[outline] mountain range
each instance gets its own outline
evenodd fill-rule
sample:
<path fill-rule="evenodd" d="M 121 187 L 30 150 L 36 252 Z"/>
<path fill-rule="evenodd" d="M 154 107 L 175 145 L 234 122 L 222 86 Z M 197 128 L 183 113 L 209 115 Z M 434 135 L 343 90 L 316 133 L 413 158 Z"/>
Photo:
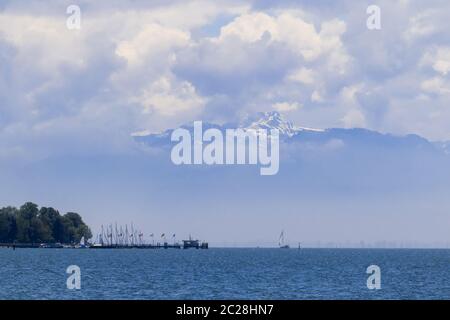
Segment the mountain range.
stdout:
<path fill-rule="evenodd" d="M 221 125 L 203 122 L 203 129 L 215 128 L 225 132 L 226 129 L 231 129 L 240 128 L 245 130 L 252 129 L 265 129 L 269 131 L 271 129 L 278 129 L 280 134 L 280 141 L 287 146 L 309 147 L 314 149 L 314 147 L 323 149 L 356 148 L 372 149 L 373 151 L 401 149 L 402 150 L 419 151 L 429 153 L 434 153 L 444 155 L 450 155 L 450 142 L 433 142 L 415 134 L 401 135 L 386 134 L 371 130 L 359 128 L 353 128 L 349 129 L 343 128 L 317 129 L 297 126 L 276 111 L 255 114 L 256 115 L 247 118 L 237 124 L 231 123 Z M 174 144 L 170 140 L 173 129 L 169 129 L 159 133 L 150 133 L 147 131 L 133 134 L 133 138 L 138 142 L 144 145 L 152 147 L 169 147 Z M 193 133 L 193 123 L 186 124 L 180 127 L 187 129 Z"/>

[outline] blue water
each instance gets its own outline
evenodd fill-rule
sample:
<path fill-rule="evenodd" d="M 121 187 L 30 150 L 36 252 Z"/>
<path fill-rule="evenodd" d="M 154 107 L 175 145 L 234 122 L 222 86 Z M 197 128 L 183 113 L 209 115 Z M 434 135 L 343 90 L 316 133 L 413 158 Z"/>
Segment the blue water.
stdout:
<path fill-rule="evenodd" d="M 146 250 L 133 249 L 125 250 L 16 249 L 0 249 L 0 299 L 450 299 L 450 250 L 307 249 L 297 250 L 266 249 Z M 66 284 L 66 268 L 70 265 L 78 265 L 81 269 L 81 290 L 68 290 Z M 374 263 L 381 268 L 381 290 L 369 290 L 366 285 L 367 277 L 366 268 Z"/>

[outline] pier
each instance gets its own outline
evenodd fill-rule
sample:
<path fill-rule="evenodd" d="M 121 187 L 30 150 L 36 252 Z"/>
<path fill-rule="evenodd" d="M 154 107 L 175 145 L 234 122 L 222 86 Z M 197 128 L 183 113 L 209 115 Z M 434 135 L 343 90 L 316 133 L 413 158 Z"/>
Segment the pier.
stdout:
<path fill-rule="evenodd" d="M 94 245 L 87 247 L 90 249 L 181 249 L 181 245 L 177 243 L 172 244 L 164 243 L 158 243 L 156 244 L 151 244 L 129 245 Z"/>
<path fill-rule="evenodd" d="M 206 242 L 201 242 L 198 240 L 188 239 L 190 240 L 182 240 L 183 244 L 176 243 L 170 244 L 166 242 L 162 243 L 150 244 L 126 245 L 112 244 L 113 245 L 102 244 L 104 245 L 99 244 L 95 244 L 88 247 L 91 249 L 182 249 L 180 248 L 187 249 L 191 248 L 196 249 L 208 249 L 210 245 Z"/>
<path fill-rule="evenodd" d="M 0 248 L 25 249 L 71 249 L 188 249 L 192 248 L 197 249 L 208 249 L 209 247 L 208 242 L 201 242 L 198 240 L 194 240 L 190 239 L 188 240 L 182 240 L 183 244 L 177 243 L 170 244 L 166 242 L 162 243 L 150 244 L 105 244 L 107 243 L 99 244 L 82 244 L 84 245 L 76 244 L 42 243 L 41 244 L 27 243 L 0 243 Z"/>
<path fill-rule="evenodd" d="M 160 237 L 161 240 L 155 240 L 155 233 L 150 234 L 150 240 L 146 240 L 144 234 L 141 230 L 136 229 L 132 222 L 129 230 L 128 225 L 122 226 L 115 224 L 116 225 L 110 224 L 105 228 L 101 225 L 101 231 L 97 236 L 96 241 L 87 246 L 92 249 L 129 249 L 133 248 L 138 249 L 188 249 L 192 248 L 197 249 L 208 249 L 209 247 L 208 242 L 193 239 L 190 234 L 188 240 L 182 240 L 181 243 L 176 240 L 176 235 L 172 234 L 172 243 L 169 243 L 166 237 L 167 233 L 162 233 Z"/>

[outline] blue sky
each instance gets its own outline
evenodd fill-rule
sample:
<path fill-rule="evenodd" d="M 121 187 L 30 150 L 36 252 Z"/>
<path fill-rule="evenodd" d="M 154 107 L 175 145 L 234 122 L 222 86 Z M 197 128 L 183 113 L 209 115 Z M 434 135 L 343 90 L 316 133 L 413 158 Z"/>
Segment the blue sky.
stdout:
<path fill-rule="evenodd" d="M 135 169 L 114 180 L 116 170 L 126 170 L 118 159 L 135 156 L 137 151 L 131 133 L 145 130 L 158 131 L 196 120 L 205 120 L 220 123 L 238 120 L 256 112 L 278 110 L 298 125 L 318 128 L 341 127 L 345 128 L 360 127 L 397 134 L 415 133 L 432 140 L 450 140 L 450 31 L 448 24 L 449 1 L 198 1 L 10 1 L 0 0 L 0 155 L 1 175 L 12 183 L 10 187 L 3 186 L 2 202 L 16 204 L 28 198 L 49 205 L 88 212 L 88 219 L 98 226 L 105 216 L 97 213 L 109 196 L 123 195 L 126 208 L 132 207 L 138 217 L 143 215 L 150 201 L 144 195 L 157 186 L 140 180 Z M 66 9 L 69 4 L 79 4 L 82 13 L 81 30 L 68 30 Z M 381 7 L 381 30 L 368 30 L 366 9 L 370 3 Z M 70 174 L 70 165 L 59 171 L 48 165 L 43 169 L 43 161 L 86 162 Z M 38 191 L 23 185 L 23 171 L 51 186 Z M 104 195 L 87 200 L 92 191 L 89 181 L 94 178 L 103 181 Z M 64 178 L 78 182 L 83 192 L 72 186 L 65 192 L 53 185 Z M 443 198 L 434 199 L 427 194 L 425 203 L 435 203 L 439 212 L 444 211 Z M 108 157 L 106 168 L 111 168 L 98 177 L 102 163 L 91 164 L 99 157 Z M 315 211 L 324 214 L 334 206 L 332 202 Z M 431 226 L 438 227 L 442 219 L 428 220 Z M 336 203 L 346 208 L 346 200 L 337 197 Z M 369 203 L 365 194 L 358 202 L 363 206 Z M 269 219 L 263 229 L 267 231 L 273 221 Z M 110 211 L 121 202 L 114 199 Z M 397 229 L 393 228 L 390 237 L 394 239 Z M 163 214 L 158 223 L 165 224 Z M 195 201 L 189 201 L 200 212 Z M 133 181 L 140 187 L 133 190 Z M 250 207 L 253 202 L 241 202 Z M 114 216 L 121 217 L 118 208 Z M 258 237 L 268 237 L 263 231 Z M 344 237 L 337 232 L 335 238 Z M 288 207 L 296 207 L 293 201 Z"/>

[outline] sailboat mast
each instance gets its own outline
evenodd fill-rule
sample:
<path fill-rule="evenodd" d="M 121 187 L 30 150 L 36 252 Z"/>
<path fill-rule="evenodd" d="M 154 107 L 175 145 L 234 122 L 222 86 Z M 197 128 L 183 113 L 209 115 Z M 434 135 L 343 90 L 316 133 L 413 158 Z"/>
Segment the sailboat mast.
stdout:
<path fill-rule="evenodd" d="M 131 236 L 130 234 L 131 240 L 131 244 L 133 247 L 134 243 L 134 227 L 132 222 L 131 225 Z"/>
<path fill-rule="evenodd" d="M 101 243 L 103 246 L 104 242 L 104 228 L 102 224 L 101 229 Z"/>
<path fill-rule="evenodd" d="M 117 245 L 119 244 L 118 237 L 118 233 L 117 222 L 115 222 L 115 244 Z"/>

